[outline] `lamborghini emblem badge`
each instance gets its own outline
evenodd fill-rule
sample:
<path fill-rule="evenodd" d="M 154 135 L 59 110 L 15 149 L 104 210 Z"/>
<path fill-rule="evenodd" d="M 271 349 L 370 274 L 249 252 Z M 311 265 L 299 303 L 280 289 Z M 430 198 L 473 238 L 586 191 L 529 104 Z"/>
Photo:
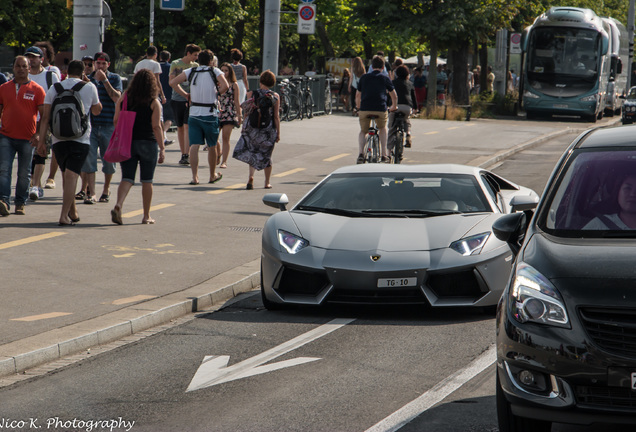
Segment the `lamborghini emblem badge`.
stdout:
<path fill-rule="evenodd" d="M 371 255 L 370 257 L 373 262 L 377 262 L 381 257 L 381 255 Z"/>

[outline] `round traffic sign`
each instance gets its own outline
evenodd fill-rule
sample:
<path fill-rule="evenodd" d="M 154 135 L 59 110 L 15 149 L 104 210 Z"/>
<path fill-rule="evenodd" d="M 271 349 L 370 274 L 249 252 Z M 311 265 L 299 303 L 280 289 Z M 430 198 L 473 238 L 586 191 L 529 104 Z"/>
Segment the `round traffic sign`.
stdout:
<path fill-rule="evenodd" d="M 511 42 L 515 44 L 519 44 L 521 41 L 521 34 L 519 33 L 513 33 L 511 36 Z"/>
<path fill-rule="evenodd" d="M 314 9 L 310 6 L 304 6 L 300 8 L 299 12 L 299 16 L 304 20 L 312 20 L 314 17 Z"/>

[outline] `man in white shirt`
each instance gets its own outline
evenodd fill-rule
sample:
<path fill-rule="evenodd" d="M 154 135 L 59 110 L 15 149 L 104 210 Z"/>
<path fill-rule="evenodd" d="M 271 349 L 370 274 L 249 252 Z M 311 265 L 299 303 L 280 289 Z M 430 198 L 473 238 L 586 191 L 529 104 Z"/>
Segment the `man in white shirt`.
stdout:
<path fill-rule="evenodd" d="M 88 128 L 82 136 L 73 140 L 61 140 L 52 136 L 52 148 L 63 176 L 63 203 L 59 222 L 59 226 L 71 226 L 80 220 L 75 203 L 75 192 L 78 178 L 90 148 L 91 125 L 88 121 Z M 102 109 L 97 90 L 94 84 L 82 80 L 85 65 L 80 61 L 74 60 L 69 63 L 68 70 L 68 78 L 59 84 L 65 89 L 73 88 L 77 83 L 85 83 L 79 92 L 82 101 L 84 114 L 88 116 L 89 112 L 95 115 L 99 115 Z M 40 126 L 38 151 L 42 151 L 45 145 L 44 140 L 49 129 L 49 123 L 51 119 L 51 110 L 53 102 L 58 93 L 58 89 L 54 86 L 48 90 L 44 100 L 44 109 Z"/>
<path fill-rule="evenodd" d="M 60 78 L 54 71 L 48 70 L 43 66 L 43 61 L 44 53 L 38 46 L 32 46 L 26 50 L 25 55 L 29 62 L 29 79 L 37 83 L 43 88 L 45 92 L 56 83 L 60 82 Z M 30 200 L 35 201 L 43 197 L 43 190 L 41 181 L 45 168 L 45 162 L 50 152 L 50 138 L 47 138 L 46 143 L 47 145 L 42 152 L 34 152 L 32 167 L 31 186 L 29 193 Z"/>
<path fill-rule="evenodd" d="M 191 185 L 199 184 L 198 169 L 198 154 L 200 145 L 208 145 L 208 160 L 210 171 L 210 178 L 209 183 L 215 183 L 221 179 L 223 175 L 215 173 L 217 156 L 216 148 L 219 132 L 219 122 L 218 95 L 225 93 L 228 88 L 228 83 L 222 71 L 212 65 L 213 53 L 209 50 L 204 50 L 199 53 L 198 58 L 200 66 L 187 69 L 170 80 L 170 86 L 190 103 L 188 124 L 190 148 L 189 159 L 192 172 L 192 178 Z M 179 84 L 186 81 L 190 81 L 190 93 L 186 93 Z"/>
<path fill-rule="evenodd" d="M 157 83 L 161 103 L 164 104 L 166 103 L 166 99 L 161 85 L 160 78 L 162 71 L 160 63 L 156 61 L 158 54 L 158 49 L 154 46 L 149 46 L 146 51 L 146 57 L 135 65 L 134 72 L 135 74 L 141 69 L 147 69 L 151 71 L 155 76 Z"/>

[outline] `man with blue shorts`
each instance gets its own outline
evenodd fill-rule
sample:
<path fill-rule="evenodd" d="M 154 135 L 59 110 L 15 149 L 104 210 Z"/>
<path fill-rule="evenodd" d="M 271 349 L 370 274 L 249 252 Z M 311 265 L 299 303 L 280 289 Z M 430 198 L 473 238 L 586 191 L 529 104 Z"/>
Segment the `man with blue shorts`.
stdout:
<path fill-rule="evenodd" d="M 180 74 L 170 80 L 170 85 L 175 91 L 188 100 L 190 106 L 188 124 L 189 131 L 188 135 L 190 144 L 189 157 L 193 180 L 189 183 L 193 185 L 199 184 L 198 169 L 198 155 L 200 146 L 206 144 L 208 148 L 208 160 L 210 172 L 209 183 L 215 183 L 221 179 L 223 175 L 215 173 L 217 157 L 216 147 L 219 134 L 219 110 L 217 100 L 218 95 L 227 92 L 228 84 L 221 70 L 210 65 L 214 54 L 209 50 L 204 50 L 199 53 L 198 60 L 200 66 L 187 69 Z M 190 93 L 186 93 L 179 84 L 186 81 L 190 82 Z"/>
<path fill-rule="evenodd" d="M 90 82 L 94 84 L 97 88 L 100 102 L 103 108 L 100 115 L 91 115 L 91 122 L 90 149 L 82 170 L 86 175 L 88 190 L 84 200 L 84 204 L 94 204 L 97 200 L 95 182 L 97 167 L 97 156 L 98 148 L 102 164 L 102 171 L 105 177 L 103 192 L 98 202 L 108 202 L 110 195 L 109 187 L 115 170 L 115 164 L 102 160 L 115 127 L 113 121 L 115 110 L 115 104 L 119 99 L 123 90 L 121 77 L 117 74 L 107 71 L 111 61 L 107 53 L 99 52 L 94 55 L 95 72 L 89 76 Z"/>

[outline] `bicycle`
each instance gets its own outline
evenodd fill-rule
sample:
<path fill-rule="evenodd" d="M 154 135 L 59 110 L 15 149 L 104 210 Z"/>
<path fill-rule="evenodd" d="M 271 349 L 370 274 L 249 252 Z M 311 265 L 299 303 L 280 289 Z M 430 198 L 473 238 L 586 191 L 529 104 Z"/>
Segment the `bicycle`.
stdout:
<path fill-rule="evenodd" d="M 368 117 L 371 121 L 368 132 L 365 145 L 363 151 L 363 163 L 378 163 L 380 160 L 380 152 L 379 131 L 377 127 L 375 119 L 379 117 L 373 115 L 369 115 Z"/>
<path fill-rule="evenodd" d="M 331 83 L 335 80 L 331 74 L 329 74 L 325 81 L 324 102 L 324 111 L 326 115 L 332 114 L 333 106 L 331 87 Z"/>
<path fill-rule="evenodd" d="M 395 126 L 395 133 L 393 141 L 391 148 L 390 155 L 391 163 L 396 164 L 400 164 L 403 158 L 405 138 L 406 133 L 405 132 L 406 115 L 402 112 L 395 112 L 393 128 Z"/>
<path fill-rule="evenodd" d="M 300 113 L 300 100 L 296 94 L 298 86 L 293 83 L 288 79 L 284 78 L 280 83 L 281 97 L 281 120 L 287 121 L 291 121 L 299 117 Z"/>
<path fill-rule="evenodd" d="M 308 119 L 311 119 L 313 116 L 314 104 L 314 100 L 312 94 L 310 85 L 311 81 L 317 81 L 319 80 L 309 77 L 305 77 L 302 82 L 303 86 L 303 91 L 302 106 L 303 114 L 307 116 Z"/>

